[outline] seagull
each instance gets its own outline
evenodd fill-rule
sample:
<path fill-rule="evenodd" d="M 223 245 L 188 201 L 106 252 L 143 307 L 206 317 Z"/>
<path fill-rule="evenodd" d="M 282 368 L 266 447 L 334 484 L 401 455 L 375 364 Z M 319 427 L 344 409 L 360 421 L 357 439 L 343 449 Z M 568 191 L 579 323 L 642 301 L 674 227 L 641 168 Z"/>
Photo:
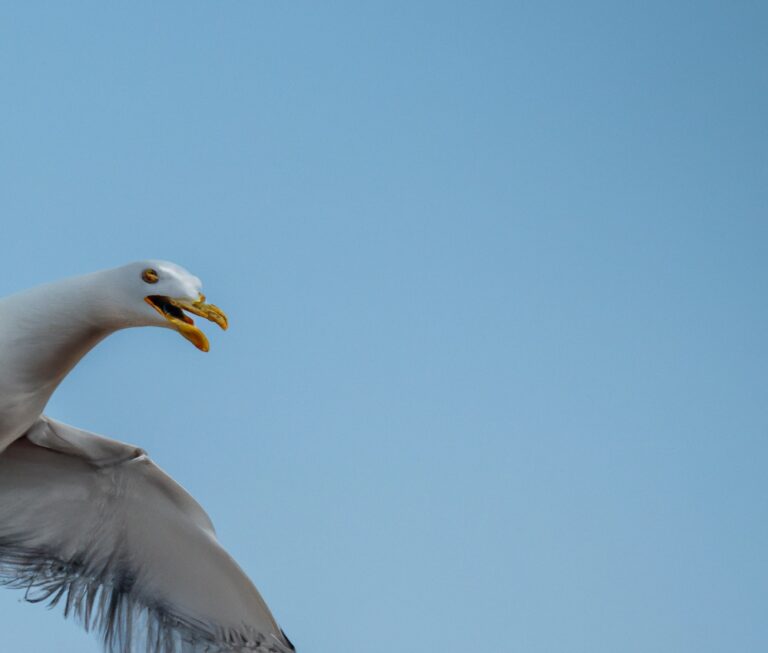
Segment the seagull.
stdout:
<path fill-rule="evenodd" d="M 226 330 L 227 316 L 203 297 L 200 279 L 172 262 L 148 260 L 48 284 L 0 299 L 0 584 L 25 591 L 26 600 L 60 607 L 87 630 L 99 633 L 106 653 L 247 653 L 290 653 L 295 650 L 253 584 L 217 541 L 211 520 L 198 503 L 138 447 L 67 425 L 42 413 L 53 392 L 84 355 L 113 332 L 129 327 L 152 326 L 174 329 L 201 351 L 209 351 L 209 341 L 190 316 L 205 318 Z"/>

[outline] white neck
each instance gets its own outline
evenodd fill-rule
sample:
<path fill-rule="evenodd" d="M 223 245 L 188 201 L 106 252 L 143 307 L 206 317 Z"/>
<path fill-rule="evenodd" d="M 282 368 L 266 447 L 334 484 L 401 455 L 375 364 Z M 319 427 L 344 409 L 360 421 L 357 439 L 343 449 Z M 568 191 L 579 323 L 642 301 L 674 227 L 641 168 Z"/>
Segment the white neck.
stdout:
<path fill-rule="evenodd" d="M 21 436 L 38 417 L 55 389 L 76 364 L 99 342 L 118 329 L 130 325 L 120 323 L 107 292 L 110 270 L 57 282 L 36 288 L 0 300 L 0 451 L 14 439 Z"/>

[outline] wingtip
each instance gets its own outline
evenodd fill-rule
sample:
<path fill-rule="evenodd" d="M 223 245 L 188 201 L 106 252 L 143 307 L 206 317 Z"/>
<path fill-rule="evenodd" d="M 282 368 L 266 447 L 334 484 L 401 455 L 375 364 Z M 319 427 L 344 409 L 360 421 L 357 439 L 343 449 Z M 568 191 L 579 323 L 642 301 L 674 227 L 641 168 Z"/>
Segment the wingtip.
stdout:
<path fill-rule="evenodd" d="M 281 629 L 281 633 L 283 638 L 287 644 L 291 651 L 296 651 L 295 647 L 291 641 L 286 634 L 284 630 Z"/>

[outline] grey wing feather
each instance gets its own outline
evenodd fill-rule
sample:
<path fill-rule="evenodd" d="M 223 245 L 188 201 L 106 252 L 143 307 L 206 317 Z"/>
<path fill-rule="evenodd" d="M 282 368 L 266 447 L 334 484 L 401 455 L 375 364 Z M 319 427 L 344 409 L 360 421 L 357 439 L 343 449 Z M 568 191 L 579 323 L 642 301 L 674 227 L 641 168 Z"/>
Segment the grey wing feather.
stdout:
<path fill-rule="evenodd" d="M 124 653 L 145 649 L 149 653 L 241 653 L 252 652 L 288 653 L 293 649 L 253 584 L 217 542 L 211 522 L 198 503 L 145 455 L 110 467 L 99 468 L 82 459 L 39 447 L 22 437 L 0 455 L 0 583 L 25 590 L 27 600 L 63 606 L 65 615 L 74 617 L 88 629 L 100 631 L 107 652 Z"/>

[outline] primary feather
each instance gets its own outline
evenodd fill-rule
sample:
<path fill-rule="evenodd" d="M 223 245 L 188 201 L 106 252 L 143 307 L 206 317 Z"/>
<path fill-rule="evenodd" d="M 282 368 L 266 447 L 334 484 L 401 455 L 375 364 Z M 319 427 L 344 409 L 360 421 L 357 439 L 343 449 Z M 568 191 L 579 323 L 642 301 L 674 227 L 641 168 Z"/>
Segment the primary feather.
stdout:
<path fill-rule="evenodd" d="M 291 649 L 257 591 L 231 557 L 218 545 L 210 520 L 195 500 L 144 455 L 112 467 L 98 468 L 81 459 L 42 448 L 20 438 L 0 456 L 0 582 L 26 591 L 27 600 L 63 606 L 65 614 L 100 632 L 108 651 L 116 653 L 143 649 L 150 653 L 207 653 L 256 651 L 286 653 Z"/>

